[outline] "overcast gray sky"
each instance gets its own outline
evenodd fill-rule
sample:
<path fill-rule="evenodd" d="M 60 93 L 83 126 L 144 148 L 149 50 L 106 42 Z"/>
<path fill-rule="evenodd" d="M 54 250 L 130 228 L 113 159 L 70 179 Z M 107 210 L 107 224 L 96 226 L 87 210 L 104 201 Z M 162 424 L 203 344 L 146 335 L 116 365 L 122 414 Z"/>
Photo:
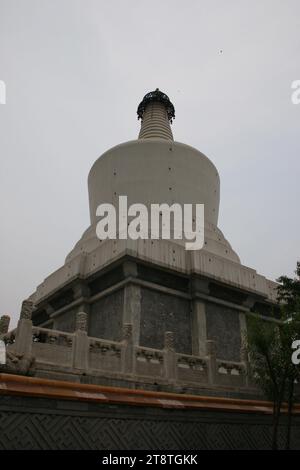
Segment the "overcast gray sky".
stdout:
<path fill-rule="evenodd" d="M 92 163 L 107 149 L 121 142 L 136 138 L 139 130 L 135 109 L 145 93 L 158 87 L 169 95 L 177 110 L 173 130 L 175 140 L 190 144 L 206 154 L 218 168 L 221 180 L 220 227 L 245 265 L 272 279 L 284 273 L 292 275 L 300 255 L 299 179 L 300 165 L 300 106 L 291 103 L 291 83 L 300 78 L 300 0 L 166 0 L 0 0 L 0 79 L 6 82 L 8 103 L 0 106 L 0 217 L 0 314 L 9 313 L 17 321 L 21 303 L 45 277 L 63 264 L 65 257 L 89 224 L 87 176 Z"/>

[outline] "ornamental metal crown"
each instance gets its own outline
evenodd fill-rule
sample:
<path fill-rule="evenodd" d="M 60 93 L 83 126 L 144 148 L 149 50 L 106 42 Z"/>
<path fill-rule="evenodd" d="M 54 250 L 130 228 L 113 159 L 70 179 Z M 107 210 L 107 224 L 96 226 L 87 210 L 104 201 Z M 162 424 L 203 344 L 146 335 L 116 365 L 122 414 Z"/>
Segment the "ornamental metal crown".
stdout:
<path fill-rule="evenodd" d="M 168 118 L 171 123 L 175 117 L 175 109 L 168 96 L 157 88 L 155 91 L 152 91 L 146 94 L 141 102 L 138 107 L 137 111 L 138 119 L 142 119 L 147 105 L 152 102 L 158 102 L 163 103 L 167 111 Z"/>

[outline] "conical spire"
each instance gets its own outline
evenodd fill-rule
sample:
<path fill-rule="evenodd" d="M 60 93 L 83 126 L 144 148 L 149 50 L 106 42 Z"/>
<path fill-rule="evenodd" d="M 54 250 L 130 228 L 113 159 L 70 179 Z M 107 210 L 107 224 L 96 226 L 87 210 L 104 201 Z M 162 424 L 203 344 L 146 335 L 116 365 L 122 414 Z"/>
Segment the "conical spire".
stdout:
<path fill-rule="evenodd" d="M 174 107 L 167 95 L 157 89 L 145 95 L 137 110 L 138 118 L 142 120 L 141 127 L 139 135 L 139 139 L 144 139 L 159 138 L 167 140 L 174 140 L 170 124 L 175 117 L 175 112 Z"/>

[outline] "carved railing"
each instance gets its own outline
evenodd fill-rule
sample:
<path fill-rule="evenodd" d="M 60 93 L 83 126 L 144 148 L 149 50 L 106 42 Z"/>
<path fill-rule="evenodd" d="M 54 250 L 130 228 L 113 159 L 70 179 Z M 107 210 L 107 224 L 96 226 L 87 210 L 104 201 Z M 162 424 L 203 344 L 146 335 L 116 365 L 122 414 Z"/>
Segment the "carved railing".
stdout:
<path fill-rule="evenodd" d="M 19 321 L 18 328 L 0 336 L 18 356 L 35 357 L 36 369 L 47 367 L 53 370 L 64 370 L 84 373 L 90 375 L 103 373 L 107 376 L 119 379 L 123 376 L 127 378 L 132 377 L 136 380 L 143 378 L 154 383 L 158 380 L 168 383 L 199 385 L 247 387 L 247 363 L 222 360 L 216 357 L 216 346 L 214 341 L 210 340 L 206 343 L 207 355 L 203 357 L 175 352 L 175 342 L 174 333 L 170 331 L 165 332 L 163 349 L 156 349 L 133 344 L 132 326 L 128 324 L 124 325 L 122 341 L 114 341 L 88 336 L 86 315 L 82 311 L 79 316 L 80 321 L 76 322 L 76 331 L 72 333 L 33 326 L 30 319 L 24 318 Z"/>
<path fill-rule="evenodd" d="M 89 337 L 89 347 L 90 351 L 94 352 L 101 353 L 101 355 L 106 355 L 111 352 L 112 353 L 119 357 L 120 357 L 121 353 L 121 351 L 122 343 L 93 337 Z"/>
<path fill-rule="evenodd" d="M 136 346 L 134 350 L 134 357 L 135 371 L 137 375 L 156 377 L 160 378 L 164 376 L 164 351 L 146 347 Z"/>
<path fill-rule="evenodd" d="M 244 375 L 245 373 L 245 366 L 243 363 L 237 362 L 227 361 L 221 360 L 217 360 L 217 370 L 218 374 L 225 375 L 237 376 Z"/>
<path fill-rule="evenodd" d="M 49 344 L 54 345 L 54 344 L 60 346 L 72 347 L 74 339 L 74 333 L 70 333 L 57 330 L 43 328 L 37 327 L 32 327 L 32 337 L 33 343 Z"/>
<path fill-rule="evenodd" d="M 164 351 L 146 347 L 137 346 L 135 349 L 136 360 L 140 362 L 150 362 L 158 364 L 163 363 L 163 352 Z"/>
<path fill-rule="evenodd" d="M 207 360 L 204 358 L 202 358 L 195 356 L 183 354 L 176 354 L 177 358 L 177 366 L 180 368 L 203 371 L 207 369 Z"/>
<path fill-rule="evenodd" d="M 72 360 L 74 339 L 75 334 L 61 331 L 37 327 L 32 327 L 32 352 L 38 362 L 44 362 L 58 365 L 58 367 L 63 366 L 72 367 Z"/>
<path fill-rule="evenodd" d="M 216 360 L 216 383 L 220 385 L 226 385 L 246 386 L 246 366 L 244 363 L 238 362 L 220 360 Z"/>
<path fill-rule="evenodd" d="M 179 381 L 192 382 L 203 382 L 208 380 L 208 367 L 209 367 L 207 359 L 191 355 L 176 353 L 176 363 L 177 367 L 176 372 L 176 376 Z"/>
<path fill-rule="evenodd" d="M 122 343 L 118 342 L 101 339 L 92 337 L 88 337 L 88 349 L 89 347 L 88 362 L 89 368 L 94 369 L 112 372 L 116 372 L 120 373 L 121 369 L 121 361 Z"/>

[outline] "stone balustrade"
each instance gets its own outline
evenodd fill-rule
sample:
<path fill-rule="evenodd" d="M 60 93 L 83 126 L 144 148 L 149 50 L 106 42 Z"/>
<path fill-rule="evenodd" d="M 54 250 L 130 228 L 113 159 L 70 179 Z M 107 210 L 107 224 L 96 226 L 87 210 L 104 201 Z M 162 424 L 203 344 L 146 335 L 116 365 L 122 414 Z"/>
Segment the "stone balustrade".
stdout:
<path fill-rule="evenodd" d="M 33 341 L 34 343 L 49 344 L 54 344 L 62 346 L 72 347 L 74 339 L 74 333 L 70 333 L 57 330 L 49 329 L 38 327 L 32 327 Z"/>
<path fill-rule="evenodd" d="M 158 378 L 164 378 L 164 372 L 165 356 L 163 350 L 158 350 L 146 347 L 135 347 L 134 358 L 134 362 L 135 366 L 134 370 L 137 376 L 150 376 Z"/>
<path fill-rule="evenodd" d="M 207 358 L 200 358 L 195 356 L 183 354 L 176 354 L 177 362 L 177 379 L 188 382 L 202 383 L 208 381 L 208 370 L 209 364 Z"/>
<path fill-rule="evenodd" d="M 70 374 L 82 374 L 93 377 L 109 377 L 117 380 L 128 379 L 140 382 L 148 381 L 170 384 L 175 384 L 194 387 L 206 385 L 247 388 L 247 362 L 234 362 L 222 360 L 216 357 L 215 341 L 206 341 L 206 353 L 203 357 L 178 353 L 174 347 L 174 332 L 165 332 L 165 341 L 164 348 L 159 350 L 133 344 L 131 324 L 125 324 L 123 328 L 123 338 L 119 341 L 115 341 L 87 336 L 86 318 L 81 314 L 76 324 L 77 330 L 73 333 L 33 326 L 29 318 L 21 319 L 16 329 L 0 336 L 9 346 L 10 350 L 35 359 L 35 375 L 45 376 L 45 370 L 50 367 L 53 373 L 63 373 L 66 378 Z M 20 337 L 20 328 L 22 333 Z"/>
<path fill-rule="evenodd" d="M 216 382 L 222 385 L 228 386 L 232 385 L 237 386 L 246 386 L 246 365 L 243 363 L 234 362 L 230 361 L 218 360 L 216 362 L 216 371 L 217 375 Z"/>
<path fill-rule="evenodd" d="M 110 341 L 97 338 L 93 338 L 89 337 L 88 340 L 89 344 L 88 363 L 89 368 L 93 370 L 100 370 L 112 372 L 120 373 L 122 369 L 121 358 L 121 354 L 123 346 L 120 342 Z"/>
<path fill-rule="evenodd" d="M 75 335 L 70 333 L 38 327 L 32 327 L 32 353 L 37 362 L 52 364 L 57 364 L 60 366 L 71 366 L 72 363 L 73 349 Z"/>

